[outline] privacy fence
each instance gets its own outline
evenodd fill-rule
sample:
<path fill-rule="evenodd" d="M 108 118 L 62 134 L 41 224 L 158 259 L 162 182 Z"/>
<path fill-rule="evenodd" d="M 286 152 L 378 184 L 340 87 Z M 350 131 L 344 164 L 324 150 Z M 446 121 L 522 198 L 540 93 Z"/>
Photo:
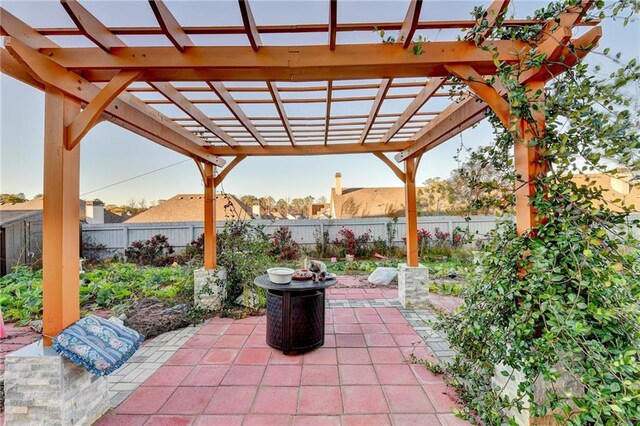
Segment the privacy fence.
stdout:
<path fill-rule="evenodd" d="M 165 235 L 176 250 L 180 250 L 203 233 L 204 229 L 203 222 L 184 222 L 180 223 L 143 223 L 108 225 L 83 225 L 82 229 L 83 241 L 101 245 L 105 248 L 104 252 L 110 254 L 121 253 L 135 241 L 148 239 L 157 234 Z M 327 232 L 331 241 L 337 237 L 340 229 L 346 227 L 358 235 L 369 231 L 373 239 L 380 238 L 386 240 L 392 239 L 395 244 L 402 244 L 406 235 L 404 218 L 398 218 L 396 222 L 389 218 L 363 218 L 361 219 L 326 220 L 279 220 L 275 221 L 255 220 L 253 224 L 262 225 L 267 233 L 273 233 L 278 227 L 285 226 L 289 228 L 295 241 L 304 246 L 313 245 L 322 238 L 323 233 Z M 428 216 L 418 218 L 418 228 L 427 230 L 434 234 L 436 228 L 450 233 L 457 228 L 468 230 L 472 234 L 482 237 L 495 228 L 498 221 L 512 221 L 513 217 L 479 216 L 471 216 L 468 221 L 465 217 L 455 216 Z M 640 213 L 630 216 L 630 220 L 640 219 Z M 223 227 L 225 222 L 218 222 L 217 227 Z M 635 232 L 640 236 L 640 230 L 636 228 Z"/>

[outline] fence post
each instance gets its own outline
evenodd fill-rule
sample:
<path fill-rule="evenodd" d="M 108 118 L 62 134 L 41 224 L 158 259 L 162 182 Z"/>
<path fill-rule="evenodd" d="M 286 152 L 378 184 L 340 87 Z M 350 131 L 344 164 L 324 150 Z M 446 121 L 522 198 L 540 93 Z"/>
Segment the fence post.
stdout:
<path fill-rule="evenodd" d="M 453 222 L 454 221 L 450 220 L 448 222 L 448 232 L 451 237 L 453 236 L 453 230 L 454 232 L 453 226 Z"/>

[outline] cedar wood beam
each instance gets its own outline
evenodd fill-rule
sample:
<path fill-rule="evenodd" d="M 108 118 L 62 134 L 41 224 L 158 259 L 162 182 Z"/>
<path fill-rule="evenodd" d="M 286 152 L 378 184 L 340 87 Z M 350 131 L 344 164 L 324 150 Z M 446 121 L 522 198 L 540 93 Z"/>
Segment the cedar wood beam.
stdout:
<path fill-rule="evenodd" d="M 338 143 L 329 145 L 315 144 L 303 144 L 299 142 L 296 146 L 282 145 L 271 145 L 266 147 L 243 145 L 237 147 L 219 146 L 210 146 L 206 149 L 211 153 L 220 157 L 227 156 L 245 155 L 250 156 L 296 156 L 319 155 L 350 154 L 384 152 L 396 152 L 404 150 L 410 146 L 411 142 L 396 142 L 388 144 L 371 143 L 367 144 L 351 143 Z"/>
<path fill-rule="evenodd" d="M 89 103 L 73 120 L 66 128 L 66 139 L 65 141 L 66 149 L 72 150 L 91 129 L 94 125 L 98 123 L 105 108 L 138 76 L 139 71 L 123 71 L 116 75 Z"/>
<path fill-rule="evenodd" d="M 203 112 L 187 99 L 184 95 L 179 92 L 168 82 L 148 82 L 148 83 L 171 101 L 179 108 L 201 125 L 211 132 L 217 137 L 230 146 L 234 146 L 238 145 L 238 142 L 230 136 L 221 128 L 208 118 L 206 116 Z"/>
<path fill-rule="evenodd" d="M 326 96 L 326 104 L 325 119 L 324 142 L 325 147 L 328 143 L 328 139 L 329 127 L 331 119 L 331 107 L 332 97 L 333 85 L 333 81 L 329 80 L 327 83 Z"/>
<path fill-rule="evenodd" d="M 378 152 L 375 152 L 374 155 L 386 164 L 391 170 L 402 182 L 406 182 L 406 174 L 394 163 L 387 157 L 382 153 Z"/>
<path fill-rule="evenodd" d="M 408 48 L 412 42 L 413 37 L 417 28 L 422 5 L 422 0 L 411 0 L 403 23 L 398 36 L 397 42 L 401 44 L 404 49 Z"/>
<path fill-rule="evenodd" d="M 167 7 L 163 0 L 149 0 L 150 6 L 164 34 L 179 51 L 183 52 L 186 47 L 193 46 L 193 42 L 184 31 L 174 16 Z"/>
<path fill-rule="evenodd" d="M 376 119 L 382 105 L 385 99 L 387 93 L 392 83 L 392 79 L 382 79 L 375 98 L 369 115 L 360 138 L 359 143 L 364 144 L 367 137 Z"/>
<path fill-rule="evenodd" d="M 280 95 L 277 87 L 274 82 L 268 81 L 267 86 L 272 98 L 274 104 L 277 110 L 278 114 L 293 147 L 296 145 L 296 142 L 291 125 L 288 118 Z"/>
<path fill-rule="evenodd" d="M 443 142 L 483 119 L 486 113 L 487 104 L 480 102 L 473 98 L 468 98 L 458 103 L 452 104 L 414 135 L 411 139 L 415 141 L 408 150 L 398 153 L 395 157 L 397 162 L 403 161 L 408 158 L 415 157 L 437 146 Z M 572 41 L 573 49 L 565 47 L 560 55 L 565 58 L 562 64 L 552 64 L 545 67 L 545 81 L 551 80 L 581 60 L 598 42 L 602 35 L 602 27 L 594 27 L 582 36 Z M 522 84 L 532 81 L 521 80 Z"/>
<path fill-rule="evenodd" d="M 329 19 L 328 34 L 329 44 L 330 50 L 335 50 L 336 45 L 337 31 L 337 0 L 330 0 L 329 7 Z"/>
<path fill-rule="evenodd" d="M 441 77 L 437 77 L 429 80 L 424 87 L 415 97 L 396 121 L 380 140 L 379 142 L 386 143 L 397 134 L 404 125 L 413 118 L 418 111 L 436 92 L 445 82 L 446 78 Z"/>
<path fill-rule="evenodd" d="M 105 112 L 117 120 L 128 124 L 127 129 L 137 128 L 142 136 L 153 135 L 156 142 L 162 139 L 163 145 L 183 154 L 217 164 L 224 164 L 224 160 L 217 158 L 209 153 L 204 146 L 204 142 L 165 116 L 124 92 L 119 95 L 112 103 L 105 108 Z M 5 47 L 13 58 L 32 74 L 36 79 L 88 105 L 100 93 L 101 88 L 87 81 L 78 75 L 61 67 L 36 51 L 30 48 L 14 37 L 5 37 Z"/>
<path fill-rule="evenodd" d="M 463 64 L 472 66 L 483 75 L 494 74 L 496 69 L 492 52 L 477 47 L 465 41 L 424 42 L 422 55 L 416 55 L 403 49 L 399 44 L 374 44 L 338 45 L 334 51 L 316 46 L 263 46 L 258 55 L 245 47 L 231 46 L 202 47 L 195 46 L 182 53 L 173 47 L 129 47 L 119 48 L 108 54 L 97 48 L 45 48 L 40 52 L 67 69 L 83 70 L 83 76 L 92 81 L 107 81 L 119 70 L 135 69 L 144 71 L 138 81 L 246 81 L 250 80 L 295 81 L 315 81 L 322 80 L 449 76 L 443 64 Z M 527 43 L 499 40 L 494 42 L 497 49 L 497 61 L 515 63 L 520 60 L 516 52 L 528 49 Z"/>
<path fill-rule="evenodd" d="M 86 9 L 75 0 L 61 0 L 61 4 L 80 31 L 89 39 L 101 49 L 108 53 L 115 47 L 126 47 L 125 43 L 115 35 L 103 24 Z"/>
<path fill-rule="evenodd" d="M 482 32 L 476 34 L 472 40 L 477 45 L 482 44 L 491 34 L 498 20 L 506 11 L 509 5 L 510 0 L 494 0 L 489 6 L 482 17 L 478 18 L 475 24 L 477 26 L 481 26 L 485 20 L 487 22 L 486 27 Z"/>
<path fill-rule="evenodd" d="M 261 146 L 266 146 L 268 143 L 248 117 L 237 102 L 226 88 L 222 82 L 206 82 L 209 86 L 232 113 L 237 120 L 242 124 Z"/>
<path fill-rule="evenodd" d="M 250 7 L 248 0 L 238 0 L 241 14 L 246 34 L 248 38 L 253 51 L 257 52 L 260 48 L 262 46 L 262 42 Z"/>
<path fill-rule="evenodd" d="M 238 155 L 214 178 L 214 186 L 216 187 L 220 185 L 228 174 L 234 168 L 242 161 L 248 156 L 244 155 Z"/>

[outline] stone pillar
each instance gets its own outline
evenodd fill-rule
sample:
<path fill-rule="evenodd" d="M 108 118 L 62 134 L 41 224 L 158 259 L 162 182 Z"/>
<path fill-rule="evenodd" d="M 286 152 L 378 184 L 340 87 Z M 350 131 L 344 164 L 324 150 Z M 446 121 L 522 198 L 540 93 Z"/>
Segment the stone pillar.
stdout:
<path fill-rule="evenodd" d="M 110 408 L 107 377 L 95 375 L 59 355 L 49 347 L 44 347 L 41 340 L 8 355 L 5 360 L 5 423 L 12 426 L 43 425 L 89 425 L 95 422 Z"/>
<path fill-rule="evenodd" d="M 429 280 L 428 268 L 423 266 L 411 267 L 404 263 L 399 264 L 398 287 L 398 299 L 404 308 L 424 309 L 428 308 Z"/>
<path fill-rule="evenodd" d="M 217 310 L 223 307 L 226 296 L 226 281 L 227 277 L 226 270 L 222 268 L 210 269 L 201 268 L 194 271 L 194 302 L 196 306 L 212 310 Z"/>

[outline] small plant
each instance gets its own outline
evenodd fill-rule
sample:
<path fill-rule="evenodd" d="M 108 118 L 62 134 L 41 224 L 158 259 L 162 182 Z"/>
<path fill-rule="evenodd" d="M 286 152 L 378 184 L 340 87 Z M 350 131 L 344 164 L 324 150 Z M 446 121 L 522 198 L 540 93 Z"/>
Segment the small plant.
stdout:
<path fill-rule="evenodd" d="M 371 252 L 371 248 L 367 246 L 371 241 L 371 229 L 357 237 L 352 230 L 342 227 L 338 233 L 339 237 L 335 239 L 333 243 L 340 251 L 340 256 L 349 255 L 353 255 L 357 257 L 365 257 Z"/>
<path fill-rule="evenodd" d="M 172 256 L 174 253 L 174 249 L 165 235 L 158 234 L 145 241 L 139 240 L 132 243 L 130 247 L 125 250 L 125 255 L 128 261 L 139 265 L 150 266 L 164 266 L 173 263 L 176 259 Z"/>
<path fill-rule="evenodd" d="M 285 226 L 281 226 L 273 233 L 272 238 L 271 236 L 269 254 L 282 260 L 297 260 L 300 249 L 299 245 L 293 239 L 291 230 Z"/>

